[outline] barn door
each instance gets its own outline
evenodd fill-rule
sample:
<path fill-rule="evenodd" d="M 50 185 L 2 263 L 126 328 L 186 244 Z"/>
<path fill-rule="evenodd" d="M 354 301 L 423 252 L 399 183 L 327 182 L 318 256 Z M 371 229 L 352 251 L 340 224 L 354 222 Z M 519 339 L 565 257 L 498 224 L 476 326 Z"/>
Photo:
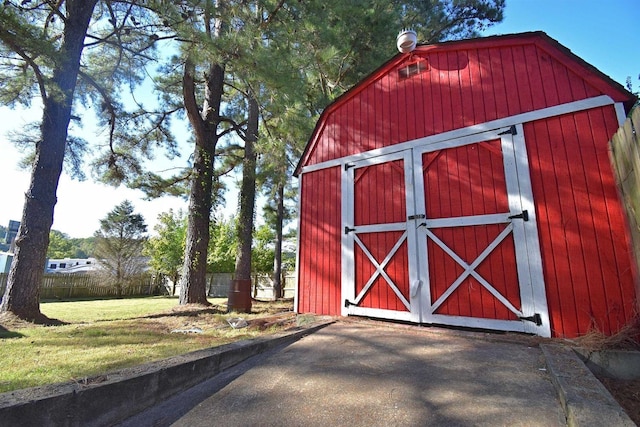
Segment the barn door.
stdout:
<path fill-rule="evenodd" d="M 415 260 L 409 259 L 416 254 L 416 237 L 415 228 L 407 218 L 413 214 L 413 176 L 409 173 L 412 159 L 410 150 L 389 155 L 371 158 L 345 165 L 343 193 L 343 280 L 342 295 L 344 303 L 342 313 L 419 322 L 419 308 L 409 285 L 418 281 Z"/>
<path fill-rule="evenodd" d="M 550 334 L 528 165 L 521 126 L 508 128 L 420 146 L 399 152 L 346 164 L 343 176 L 343 260 L 342 313 L 418 322 L 537 333 L 546 337 Z"/>
<path fill-rule="evenodd" d="M 449 141 L 438 146 L 427 146 L 414 150 L 415 203 L 426 218 L 417 228 L 419 274 L 425 290 L 421 306 L 423 322 L 535 333 L 546 336 L 550 334 L 547 307 L 542 274 L 537 229 L 524 139 L 521 126 Z"/>

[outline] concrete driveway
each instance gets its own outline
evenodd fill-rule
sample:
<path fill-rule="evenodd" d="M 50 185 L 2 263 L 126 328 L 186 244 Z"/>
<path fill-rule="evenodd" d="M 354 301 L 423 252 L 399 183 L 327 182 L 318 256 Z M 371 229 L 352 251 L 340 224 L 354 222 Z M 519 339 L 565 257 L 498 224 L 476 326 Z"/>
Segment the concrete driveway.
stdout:
<path fill-rule="evenodd" d="M 346 321 L 330 325 L 292 344 L 255 357 L 127 421 L 123 426 L 159 425 L 192 426 L 487 426 L 551 426 L 566 425 L 565 413 L 546 367 L 542 351 L 530 337 L 457 331 L 363 321 Z"/>

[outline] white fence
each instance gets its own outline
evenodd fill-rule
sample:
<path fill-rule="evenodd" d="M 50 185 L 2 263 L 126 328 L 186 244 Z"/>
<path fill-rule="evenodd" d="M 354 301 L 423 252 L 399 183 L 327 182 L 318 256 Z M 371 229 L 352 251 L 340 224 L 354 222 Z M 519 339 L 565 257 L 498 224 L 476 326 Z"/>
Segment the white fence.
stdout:
<path fill-rule="evenodd" d="M 272 275 L 266 274 L 252 274 L 252 287 L 251 294 L 254 299 L 261 300 L 273 300 L 277 299 L 274 288 Z M 210 297 L 217 297 L 226 298 L 233 278 L 233 273 L 213 273 L 207 275 L 207 295 Z M 289 274 L 282 277 L 283 293 L 282 297 L 286 299 L 293 299 L 295 292 L 295 275 Z M 172 290 L 173 283 L 167 278 L 166 285 L 166 289 Z M 176 293 L 179 293 L 179 287 L 176 287 Z"/>

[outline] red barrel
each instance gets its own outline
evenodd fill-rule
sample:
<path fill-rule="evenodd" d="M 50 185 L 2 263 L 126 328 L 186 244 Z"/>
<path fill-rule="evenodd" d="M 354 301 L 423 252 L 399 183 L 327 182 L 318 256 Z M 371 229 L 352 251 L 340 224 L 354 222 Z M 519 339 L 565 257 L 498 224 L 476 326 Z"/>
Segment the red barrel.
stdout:
<path fill-rule="evenodd" d="M 251 294 L 251 279 L 233 279 L 231 282 L 228 298 L 228 303 L 227 307 L 229 312 L 233 311 L 249 313 L 251 312 L 252 303 Z"/>

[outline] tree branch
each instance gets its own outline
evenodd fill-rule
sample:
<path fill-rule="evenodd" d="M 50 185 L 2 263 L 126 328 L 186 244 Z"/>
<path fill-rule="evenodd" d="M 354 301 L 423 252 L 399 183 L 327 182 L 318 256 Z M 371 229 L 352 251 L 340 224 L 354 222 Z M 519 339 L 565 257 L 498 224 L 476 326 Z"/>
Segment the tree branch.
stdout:
<path fill-rule="evenodd" d="M 226 129 L 217 136 L 220 138 L 234 131 L 235 131 L 238 136 L 244 140 L 246 139 L 246 134 L 242 126 L 248 124 L 246 120 L 242 122 L 238 123 L 231 119 L 226 117 L 220 117 L 218 121 L 228 123 L 232 126 Z"/>
<path fill-rule="evenodd" d="M 261 24 L 261 29 L 265 29 L 271 22 L 275 17 L 279 10 L 281 9 L 285 2 L 285 0 L 280 0 L 273 10 L 269 15 Z"/>
<path fill-rule="evenodd" d="M 113 145 L 114 140 L 113 136 L 115 131 L 115 127 L 117 114 L 112 101 L 109 95 L 104 88 L 97 83 L 92 77 L 81 70 L 79 70 L 79 76 L 84 80 L 90 85 L 96 89 L 103 99 L 103 105 L 104 109 L 108 110 L 109 118 L 108 122 L 110 126 L 109 133 L 109 145 L 111 153 L 115 153 Z"/>
<path fill-rule="evenodd" d="M 198 109 L 195 91 L 195 82 L 194 78 L 195 70 L 195 64 L 189 56 L 185 62 L 184 66 L 183 81 L 183 97 L 185 109 L 190 122 L 194 128 L 194 132 L 197 136 L 196 141 L 205 134 L 205 123 Z"/>
<path fill-rule="evenodd" d="M 36 62 L 14 41 L 14 35 L 8 31 L 0 27 L 0 39 L 5 43 L 23 59 L 31 68 L 34 71 L 42 100 L 45 101 L 47 98 L 47 94 L 45 82 L 45 78 Z"/>

